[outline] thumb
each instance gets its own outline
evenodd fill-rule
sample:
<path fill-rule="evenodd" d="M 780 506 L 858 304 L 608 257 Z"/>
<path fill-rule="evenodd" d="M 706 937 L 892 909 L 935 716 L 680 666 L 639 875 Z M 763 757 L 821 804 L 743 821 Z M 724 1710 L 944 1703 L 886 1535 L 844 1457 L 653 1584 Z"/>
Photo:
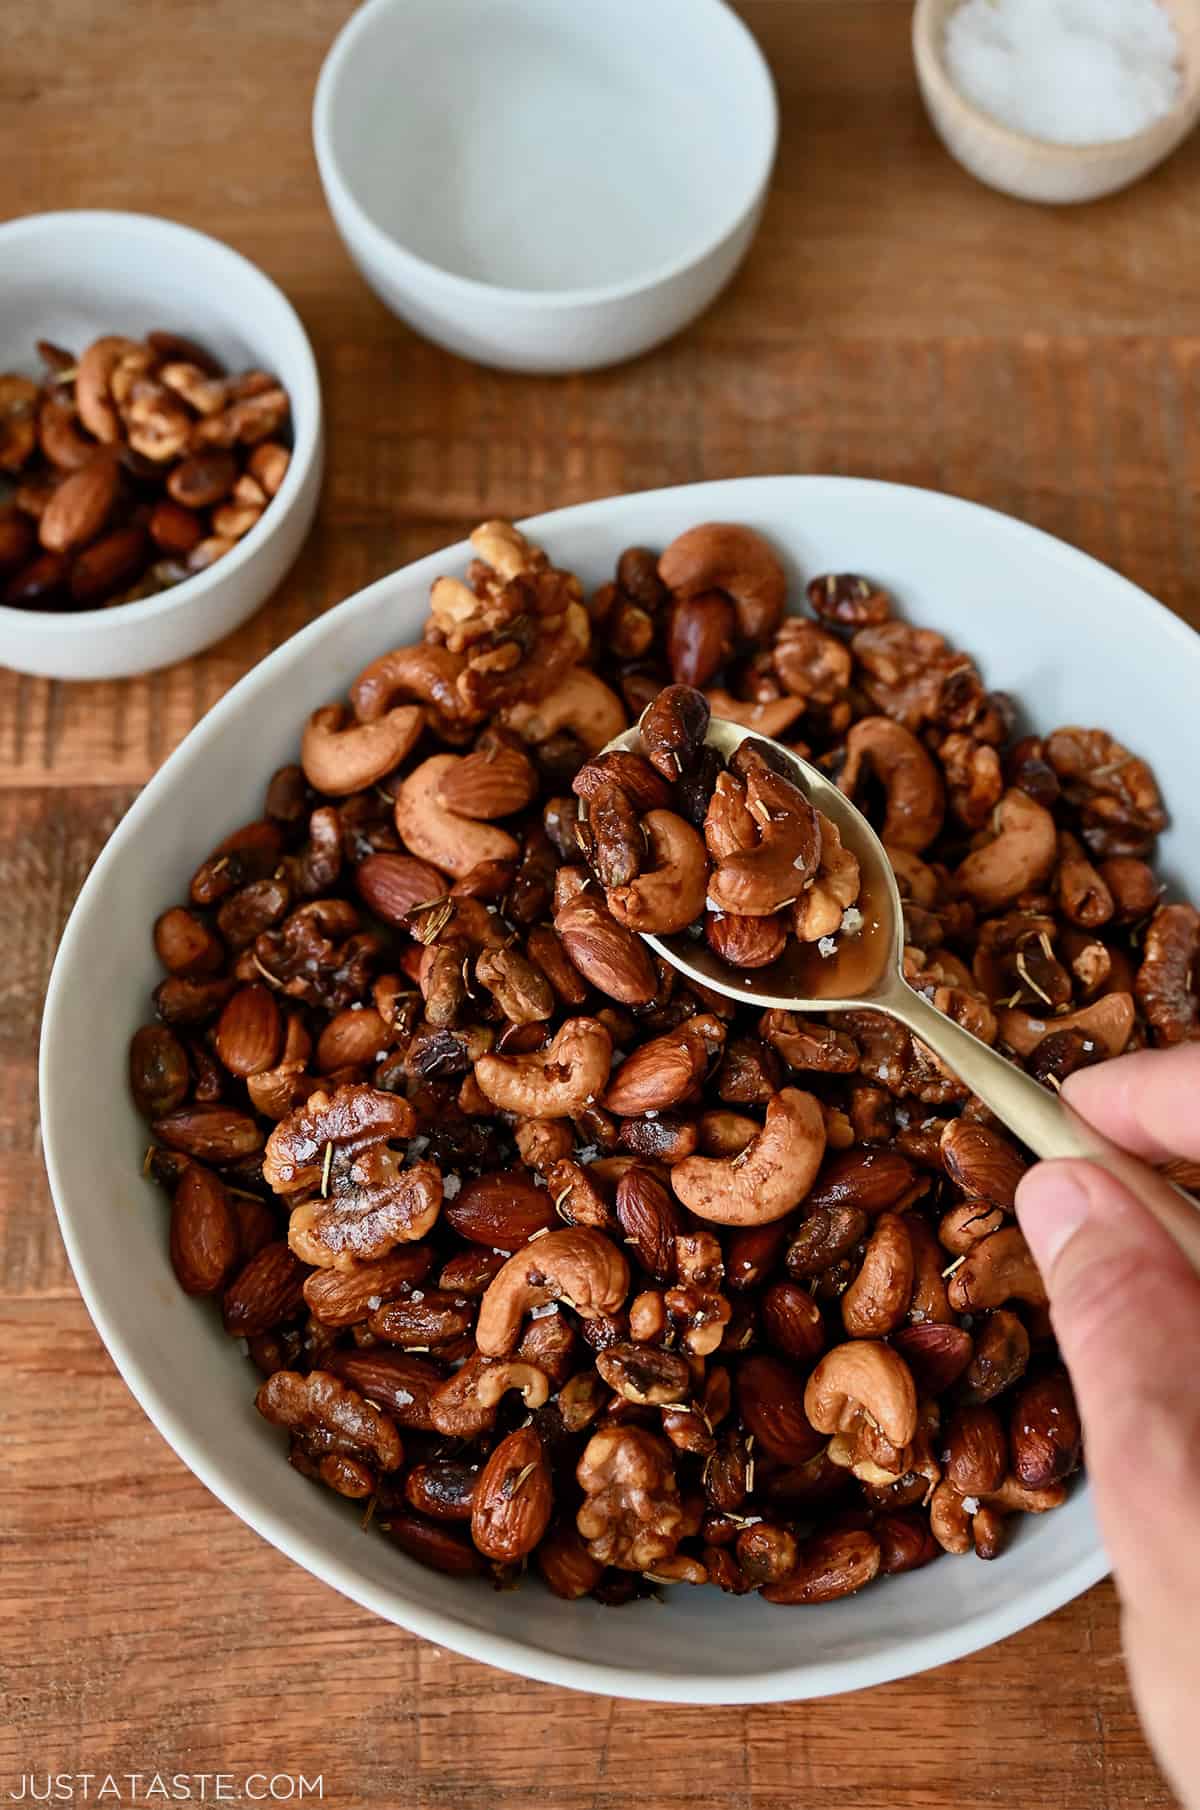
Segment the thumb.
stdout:
<path fill-rule="evenodd" d="M 1107 1544 L 1121 1577 L 1158 1571 L 1163 1555 L 1157 1549 L 1174 1517 L 1163 1515 L 1164 1504 L 1182 1496 L 1192 1505 L 1200 1492 L 1200 1454 L 1195 1378 L 1200 1372 L 1200 1280 L 1171 1238 L 1118 1180 L 1090 1162 L 1059 1161 L 1039 1164 L 1023 1178 L 1016 1197 L 1019 1221 L 1046 1280 L 1055 1331 L 1073 1381 L 1084 1428 L 1088 1467 Z"/>

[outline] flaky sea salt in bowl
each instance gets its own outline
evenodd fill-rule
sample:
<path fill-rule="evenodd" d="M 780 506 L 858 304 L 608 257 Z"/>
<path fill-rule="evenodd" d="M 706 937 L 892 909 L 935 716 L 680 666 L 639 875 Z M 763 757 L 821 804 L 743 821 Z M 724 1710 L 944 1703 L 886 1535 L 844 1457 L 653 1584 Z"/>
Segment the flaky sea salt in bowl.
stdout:
<path fill-rule="evenodd" d="M 1021 199 L 1058 204 L 1087 202 L 1130 185 L 1171 155 L 1200 119 L 1200 0 L 1039 0 L 1035 9 L 1029 0 L 916 0 L 912 41 L 918 79 L 930 119 L 951 154 L 972 174 L 991 187 Z"/>

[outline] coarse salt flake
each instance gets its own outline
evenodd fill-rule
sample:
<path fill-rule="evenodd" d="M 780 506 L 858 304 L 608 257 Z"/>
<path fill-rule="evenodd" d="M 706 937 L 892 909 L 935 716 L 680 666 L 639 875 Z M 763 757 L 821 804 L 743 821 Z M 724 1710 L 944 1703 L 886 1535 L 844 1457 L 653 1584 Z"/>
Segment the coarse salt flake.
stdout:
<path fill-rule="evenodd" d="M 443 1197 L 448 1200 L 454 1200 L 460 1192 L 463 1184 L 460 1176 L 453 1173 L 443 1175 Z"/>
<path fill-rule="evenodd" d="M 382 1297 L 376 1294 L 367 1298 L 366 1306 L 372 1311 L 378 1310 L 382 1304 Z"/>
<path fill-rule="evenodd" d="M 980 1502 L 977 1497 L 968 1496 L 963 1498 L 962 1505 L 966 1513 L 972 1516 L 979 1512 Z"/>
<path fill-rule="evenodd" d="M 411 1405 L 414 1399 L 413 1395 L 409 1392 L 403 1389 L 397 1389 L 393 1391 L 391 1399 L 393 1403 L 396 1407 Z"/>
<path fill-rule="evenodd" d="M 857 936 L 861 931 L 865 921 L 862 913 L 856 906 L 851 906 L 844 911 L 840 927 L 842 933 L 848 936 Z"/>
<path fill-rule="evenodd" d="M 424 1291 L 417 1289 L 413 1289 L 410 1294 L 409 1299 L 414 1304 L 420 1304 L 424 1299 Z"/>
<path fill-rule="evenodd" d="M 530 1318 L 536 1320 L 548 1317 L 558 1313 L 558 1306 L 556 1302 L 548 1302 L 530 1309 Z"/>
<path fill-rule="evenodd" d="M 1168 11 L 1158 0 L 965 0 L 951 14 L 945 32 L 945 60 L 951 82 L 963 97 L 1002 124 L 1043 141 L 1069 145 L 1090 145 L 1129 139 L 1166 115 L 1177 102 L 1182 86 L 1180 43 Z"/>
<path fill-rule="evenodd" d="M 836 940 L 835 936 L 830 935 L 820 938 L 817 945 L 820 955 L 826 958 L 832 956 L 836 950 Z"/>

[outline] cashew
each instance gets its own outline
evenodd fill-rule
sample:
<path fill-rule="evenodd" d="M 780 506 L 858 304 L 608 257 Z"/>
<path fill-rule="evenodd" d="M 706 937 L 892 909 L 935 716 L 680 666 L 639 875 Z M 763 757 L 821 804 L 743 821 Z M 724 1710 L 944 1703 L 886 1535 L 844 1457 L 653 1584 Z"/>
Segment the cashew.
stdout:
<path fill-rule="evenodd" d="M 804 1400 L 805 1414 L 816 1431 L 831 1434 L 856 1432 L 864 1415 L 896 1449 L 908 1446 L 916 1434 L 918 1418 L 917 1392 L 912 1373 L 902 1358 L 888 1346 L 875 1341 L 855 1339 L 833 1348 L 818 1362 L 807 1383 Z"/>
<path fill-rule="evenodd" d="M 504 1356 L 516 1346 L 525 1315 L 537 1306 L 560 1300 L 585 1320 L 615 1314 L 623 1304 L 629 1288 L 629 1266 L 623 1253 L 599 1231 L 582 1226 L 546 1233 L 509 1259 L 490 1283 L 481 1302 L 476 1331 L 476 1346 L 487 1356 Z"/>
<path fill-rule="evenodd" d="M 885 846 L 885 852 L 898 882 L 902 897 L 927 910 L 935 910 L 939 891 L 938 879 L 933 869 L 911 850 L 903 847 Z"/>
<path fill-rule="evenodd" d="M 1044 1283 L 1024 1237 L 1016 1226 L 1007 1226 L 974 1244 L 950 1280 L 948 1296 L 951 1307 L 958 1313 L 972 1313 L 1001 1306 L 1011 1299 L 1018 1299 L 1035 1306 L 1045 1306 L 1048 1299 Z"/>
<path fill-rule="evenodd" d="M 537 745 L 563 730 L 570 731 L 590 754 L 596 753 L 628 727 L 628 717 L 622 700 L 593 673 L 584 668 L 573 667 L 553 691 L 535 703 L 517 703 L 500 712 L 502 722 L 529 743 Z"/>
<path fill-rule="evenodd" d="M 735 1226 L 763 1225 L 781 1218 L 802 1200 L 812 1186 L 824 1154 L 826 1138 L 824 1115 L 816 1098 L 795 1088 L 785 1088 L 770 1098 L 762 1130 L 739 1155 L 726 1159 L 700 1156 L 688 1157 L 670 1169 L 671 1187 L 684 1205 L 701 1218 L 714 1223 Z"/>
<path fill-rule="evenodd" d="M 710 523 L 695 526 L 681 534 L 665 549 L 658 562 L 659 576 L 677 598 L 685 600 L 709 591 L 722 591 L 733 601 L 740 637 L 753 642 L 769 635 L 782 620 L 788 582 L 784 568 L 769 543 L 760 534 L 742 524 Z"/>
<path fill-rule="evenodd" d="M 837 826 L 822 813 L 818 813 L 821 829 L 821 852 L 817 871 L 810 885 L 795 902 L 792 913 L 793 934 L 802 942 L 815 942 L 840 930 L 844 913 L 858 899 L 861 888 L 861 870 L 857 857 L 843 846 Z"/>
<path fill-rule="evenodd" d="M 626 885 L 608 888 L 606 896 L 609 909 L 617 921 L 632 931 L 665 934 L 682 930 L 704 912 L 709 863 L 702 837 L 683 818 L 668 810 L 652 810 L 642 819 L 653 867 Z"/>
<path fill-rule="evenodd" d="M 797 899 L 819 867 L 822 831 L 818 813 L 797 787 L 768 768 L 757 755 L 749 763 L 745 776 L 746 816 L 754 823 L 759 840 L 756 846 L 723 855 L 709 881 L 708 902 L 712 909 L 739 915 L 758 917 L 769 915 Z"/>
<path fill-rule="evenodd" d="M 909 1306 L 915 1274 L 914 1248 L 904 1215 L 885 1211 L 877 1218 L 860 1270 L 842 1298 L 843 1321 L 847 1332 L 853 1337 L 884 1337 L 901 1323 Z"/>
<path fill-rule="evenodd" d="M 961 1556 L 972 1550 L 971 1516 L 965 1508 L 962 1496 L 946 1481 L 942 1481 L 934 1491 L 930 1501 L 930 1529 L 939 1545 L 948 1553 Z"/>
<path fill-rule="evenodd" d="M 604 1092 L 611 1066 L 612 1042 L 608 1030 L 594 1018 L 566 1019 L 548 1046 L 532 1054 L 512 1057 L 489 1054 L 475 1062 L 475 1078 L 482 1092 L 500 1110 L 525 1118 L 553 1119 L 574 1116 Z"/>
<path fill-rule="evenodd" d="M 367 666 L 350 686 L 350 696 L 355 715 L 362 722 L 374 721 L 385 714 L 398 699 L 416 698 L 444 717 L 468 723 L 474 719 L 465 712 L 455 683 L 466 666 L 465 657 L 437 644 L 419 643 L 390 651 Z"/>
<path fill-rule="evenodd" d="M 465 877 L 475 866 L 488 861 L 515 861 L 521 852 L 515 837 L 488 823 L 460 816 L 441 807 L 437 795 L 445 775 L 457 766 L 461 757 L 443 753 L 425 760 L 406 778 L 397 795 L 394 814 L 396 830 L 409 851 L 459 880 Z"/>
<path fill-rule="evenodd" d="M 347 711 L 338 704 L 317 709 L 308 720 L 302 737 L 301 762 L 306 778 L 319 791 L 334 797 L 346 796 L 372 785 L 392 771 L 413 748 L 424 726 L 424 712 L 417 706 L 400 707 L 372 724 L 346 724 Z"/>
<path fill-rule="evenodd" d="M 855 723 L 846 737 L 846 759 L 838 781 L 839 789 L 853 800 L 865 768 L 874 773 L 884 788 L 887 802 L 881 838 L 889 846 L 918 853 L 934 840 L 942 826 L 945 808 L 944 783 L 936 764 L 911 731 L 886 716 L 872 716 Z"/>
<path fill-rule="evenodd" d="M 108 444 L 116 443 L 121 437 L 120 421 L 109 391 L 110 380 L 115 366 L 126 355 L 139 352 L 143 349 L 137 342 L 118 336 L 104 336 L 91 343 L 79 358 L 75 381 L 75 399 L 77 411 L 84 426 L 96 439 Z"/>
<path fill-rule="evenodd" d="M 531 1411 L 544 1406 L 549 1394 L 549 1379 L 541 1369 L 524 1362 L 510 1360 L 480 1372 L 475 1395 L 483 1408 L 494 1408 L 509 1389 L 519 1391 L 524 1406 Z"/>
<path fill-rule="evenodd" d="M 1002 1008 L 997 1012 L 998 1035 L 1019 1057 L 1028 1058 L 1046 1036 L 1062 1031 L 1074 1030 L 1095 1041 L 1111 1057 L 1122 1054 L 1134 1029 L 1135 1011 L 1133 997 L 1127 992 L 1115 992 L 1105 995 L 1082 1009 L 1059 1016 L 1041 1017 L 1019 1008 Z"/>
<path fill-rule="evenodd" d="M 790 695 L 756 702 L 740 700 L 724 689 L 714 688 L 705 692 L 712 716 L 729 721 L 770 739 L 780 739 L 804 713 L 804 700 Z"/>
<path fill-rule="evenodd" d="M 967 856 L 956 871 L 957 886 L 983 911 L 998 911 L 1025 893 L 1036 889 L 1048 879 L 1057 858 L 1057 831 L 1053 815 L 1025 792 L 1011 787 L 1002 797 L 993 816 L 994 839 Z"/>

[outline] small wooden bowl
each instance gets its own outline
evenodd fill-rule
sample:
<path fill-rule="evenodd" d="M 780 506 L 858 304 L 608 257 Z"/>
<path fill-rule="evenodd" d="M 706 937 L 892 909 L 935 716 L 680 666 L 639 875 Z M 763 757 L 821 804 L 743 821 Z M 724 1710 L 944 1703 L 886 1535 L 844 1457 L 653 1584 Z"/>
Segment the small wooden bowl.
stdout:
<path fill-rule="evenodd" d="M 952 83 L 945 65 L 944 42 L 947 19 L 961 0 L 917 0 L 913 21 L 913 48 L 918 80 L 930 120 L 949 151 L 969 172 L 991 187 L 1020 199 L 1053 204 L 1072 204 L 1090 201 L 1130 185 L 1170 156 L 1200 120 L 1200 0 L 1162 0 L 1174 22 L 1181 46 L 1183 73 L 1182 93 L 1169 113 L 1135 136 L 1093 145 L 1075 146 L 1048 142 L 1005 126 L 962 96 Z"/>

